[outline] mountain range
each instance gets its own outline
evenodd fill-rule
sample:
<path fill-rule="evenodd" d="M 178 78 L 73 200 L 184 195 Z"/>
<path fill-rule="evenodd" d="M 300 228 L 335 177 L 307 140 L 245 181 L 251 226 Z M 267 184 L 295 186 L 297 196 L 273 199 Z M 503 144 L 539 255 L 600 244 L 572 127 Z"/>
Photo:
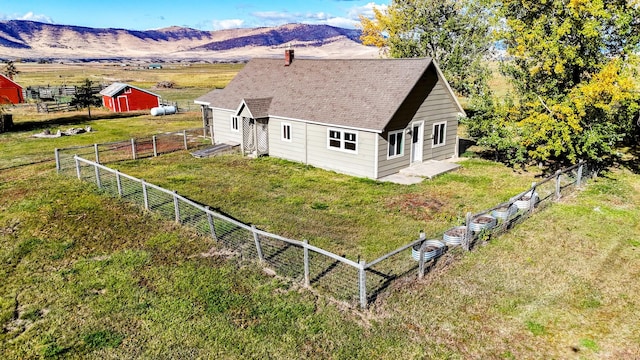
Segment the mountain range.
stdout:
<path fill-rule="evenodd" d="M 181 27 L 171 27 L 155 30 L 142 31 L 108 28 L 97 28 L 52 24 L 21 20 L 0 21 L 0 59 L 90 61 L 148 60 L 153 61 L 203 61 L 207 62 L 230 61 L 243 61 L 255 56 L 280 56 L 283 48 L 290 47 L 301 50 L 296 51 L 296 57 L 323 58 L 369 58 L 378 56 L 378 49 L 362 45 L 360 41 L 360 30 L 340 28 L 327 25 L 289 24 L 277 27 L 247 28 L 213 31 L 206 31 Z"/>

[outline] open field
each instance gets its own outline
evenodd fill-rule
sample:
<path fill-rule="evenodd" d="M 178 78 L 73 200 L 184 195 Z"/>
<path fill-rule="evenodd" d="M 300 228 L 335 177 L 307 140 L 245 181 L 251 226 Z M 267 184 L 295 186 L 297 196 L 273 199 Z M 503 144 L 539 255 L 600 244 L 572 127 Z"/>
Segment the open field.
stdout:
<path fill-rule="evenodd" d="M 635 155 L 629 150 L 627 165 L 604 174 L 581 191 L 538 213 L 508 233 L 469 253 L 450 251 L 422 281 L 398 281 L 366 311 L 354 310 L 263 271 L 257 264 L 242 262 L 207 238 L 203 238 L 116 199 L 105 197 L 84 182 L 56 175 L 53 161 L 24 165 L 53 158 L 53 148 L 118 140 L 201 125 L 198 112 L 159 118 L 142 115 L 118 118 L 101 111 L 91 122 L 80 112 L 61 116 L 15 113 L 17 131 L 0 136 L 0 358 L 136 358 L 421 359 L 426 358 L 477 359 L 633 359 L 640 358 L 640 280 L 640 178 Z M 419 185 L 403 186 L 358 179 L 275 159 L 245 159 L 232 155 L 209 159 L 194 159 L 183 151 L 152 159 L 118 163 L 111 166 L 192 197 L 258 227 L 368 259 L 414 239 L 419 229 L 443 229 L 467 211 L 486 208 L 526 188 L 538 175 L 535 171 L 518 173 L 498 164 L 475 158 L 463 162 L 461 170 Z M 97 132 L 55 139 L 34 139 L 29 136 L 46 128 L 53 130 L 91 125 Z"/>

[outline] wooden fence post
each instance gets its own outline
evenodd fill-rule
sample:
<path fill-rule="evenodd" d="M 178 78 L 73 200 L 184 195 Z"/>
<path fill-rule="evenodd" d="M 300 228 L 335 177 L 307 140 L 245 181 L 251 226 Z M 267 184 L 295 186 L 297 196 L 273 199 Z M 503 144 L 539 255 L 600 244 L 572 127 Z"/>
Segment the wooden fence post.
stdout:
<path fill-rule="evenodd" d="M 135 138 L 132 138 L 131 140 L 132 156 L 133 160 L 136 160 L 137 156 L 136 155 L 136 149 Z"/>
<path fill-rule="evenodd" d="M 78 155 L 74 155 L 75 162 L 76 168 L 76 170 L 77 178 L 81 180 L 81 173 L 79 160 L 77 156 Z"/>
<path fill-rule="evenodd" d="M 423 241 L 420 243 L 419 256 L 419 267 L 418 278 L 421 279 L 424 277 L 424 270 L 425 272 L 424 266 L 425 260 L 424 262 L 424 257 L 426 242 L 424 241 L 426 238 L 425 232 L 421 231 L 419 237 L 419 239 Z"/>
<path fill-rule="evenodd" d="M 56 165 L 56 169 L 57 173 L 60 173 L 61 169 L 60 159 L 59 150 L 60 149 L 56 148 L 54 150 L 54 154 Z"/>
<path fill-rule="evenodd" d="M 100 159 L 99 154 L 98 144 L 96 143 L 95 145 L 94 143 L 95 160 L 95 162 L 99 164 L 100 163 Z"/>
<path fill-rule="evenodd" d="M 155 134 L 152 138 L 153 147 L 154 157 L 156 157 L 158 156 L 157 147 L 157 137 Z"/>
<path fill-rule="evenodd" d="M 472 236 L 471 221 L 472 223 L 473 217 L 473 216 L 471 212 L 467 212 L 466 216 L 465 225 L 465 234 L 463 240 L 463 247 L 466 251 L 470 251 L 470 243 Z"/>
<path fill-rule="evenodd" d="M 180 215 L 179 200 L 178 196 L 177 191 L 173 191 L 174 208 L 175 212 L 175 219 L 176 223 L 180 224 L 181 220 L 180 219 Z"/>
<path fill-rule="evenodd" d="M 561 170 L 557 170 L 555 176 L 555 195 L 556 199 L 560 199 L 561 197 L 561 174 L 562 174 Z"/>
<path fill-rule="evenodd" d="M 363 310 L 367 308 L 367 301 L 366 278 L 366 260 L 360 260 L 359 265 L 359 294 L 360 306 Z"/>
<path fill-rule="evenodd" d="M 120 173 L 117 169 L 116 172 L 116 180 L 118 193 L 119 197 L 122 197 L 123 195 L 121 180 Z"/>
<path fill-rule="evenodd" d="M 213 217 L 210 211 L 210 207 L 209 206 L 205 206 L 205 208 L 207 216 L 208 223 L 210 228 L 210 232 L 212 237 L 215 241 L 218 241 L 217 235 L 215 229 L 215 224 L 213 220 Z"/>
<path fill-rule="evenodd" d="M 188 150 L 188 145 L 186 129 L 184 130 L 183 131 L 184 148 L 186 150 Z"/>
<path fill-rule="evenodd" d="M 252 225 L 252 233 L 253 235 L 256 248 L 258 257 L 260 262 L 264 262 L 264 256 L 263 258 L 262 248 L 260 243 L 259 236 L 257 233 L 255 225 Z"/>
<path fill-rule="evenodd" d="M 141 178 L 141 182 L 143 193 L 143 198 L 144 206 L 145 210 L 149 210 L 149 206 L 148 195 L 146 184 L 144 180 L 142 179 Z"/>
<path fill-rule="evenodd" d="M 308 240 L 303 240 L 304 263 L 304 286 L 306 287 L 310 287 L 310 274 L 309 257 Z"/>
<path fill-rule="evenodd" d="M 94 164 L 95 173 L 96 179 L 96 184 L 100 190 L 101 187 L 102 189 L 100 175 L 98 164 Z"/>

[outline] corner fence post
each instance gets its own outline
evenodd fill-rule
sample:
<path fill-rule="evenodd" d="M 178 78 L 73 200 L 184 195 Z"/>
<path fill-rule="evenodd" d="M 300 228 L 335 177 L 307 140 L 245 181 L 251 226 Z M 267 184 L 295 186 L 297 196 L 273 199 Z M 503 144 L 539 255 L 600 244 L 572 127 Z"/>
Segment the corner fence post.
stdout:
<path fill-rule="evenodd" d="M 465 234 L 462 242 L 464 250 L 469 251 L 470 251 L 470 244 L 472 236 L 471 221 L 472 223 L 473 217 L 473 216 L 471 212 L 467 212 L 466 216 L 465 225 Z"/>
<path fill-rule="evenodd" d="M 141 180 L 141 182 L 143 193 L 143 198 L 144 206 L 145 210 L 149 210 L 149 206 L 148 195 L 146 184 L 144 180 Z"/>
<path fill-rule="evenodd" d="M 120 173 L 117 169 L 116 172 L 116 180 L 118 193 L 119 197 L 122 197 L 123 195 L 121 180 Z"/>
<path fill-rule="evenodd" d="M 61 169 L 60 158 L 59 149 L 55 147 L 54 154 L 56 165 L 56 169 L 57 173 L 60 173 Z"/>
<path fill-rule="evenodd" d="M 308 246 L 309 242 L 305 239 L 303 242 L 304 264 L 304 286 L 306 287 L 310 287 L 310 276 L 309 255 L 309 251 Z"/>
<path fill-rule="evenodd" d="M 561 174 L 562 174 L 561 170 L 557 170 L 555 176 L 555 197 L 556 199 L 560 199 L 561 197 Z"/>
<path fill-rule="evenodd" d="M 180 220 L 180 215 L 179 200 L 178 196 L 177 191 L 173 191 L 174 208 L 175 212 L 175 220 L 178 225 L 181 221 Z"/>
<path fill-rule="evenodd" d="M 133 137 L 131 140 L 132 158 L 134 160 L 136 160 L 137 157 L 136 152 L 136 147 L 135 140 Z"/>
<path fill-rule="evenodd" d="M 155 134 L 152 138 L 153 147 L 154 157 L 156 157 L 158 156 L 157 145 L 157 137 Z"/>
<path fill-rule="evenodd" d="M 580 160 L 579 163 L 578 171 L 577 176 L 577 186 L 578 188 L 581 187 L 582 183 L 583 168 L 584 164 L 583 160 Z"/>
<path fill-rule="evenodd" d="M 74 155 L 75 164 L 76 166 L 76 170 L 77 178 L 81 180 L 81 173 L 79 160 L 77 155 Z"/>
<path fill-rule="evenodd" d="M 188 147 L 187 134 L 186 130 L 183 130 L 184 149 L 187 150 L 188 150 Z"/>
<path fill-rule="evenodd" d="M 425 232 L 421 231 L 419 237 L 420 241 L 421 240 L 420 244 L 419 253 L 419 267 L 418 278 L 421 279 L 424 277 L 425 267 L 425 263 L 424 258 L 426 242 L 424 241 L 426 238 Z"/>
<path fill-rule="evenodd" d="M 362 309 L 366 309 L 368 304 L 367 303 L 366 279 L 366 260 L 360 260 L 359 265 L 359 294 L 360 306 Z"/>
<path fill-rule="evenodd" d="M 264 262 L 264 256 L 263 258 L 262 248 L 260 243 L 259 236 L 257 233 L 255 225 L 253 225 L 251 227 L 252 229 L 252 233 L 253 235 L 256 248 L 258 257 L 260 262 Z"/>
<path fill-rule="evenodd" d="M 207 214 L 207 218 L 210 230 L 211 236 L 214 240 L 214 241 L 218 241 L 217 235 L 215 230 L 215 226 L 211 212 L 209 206 L 205 206 L 206 214 Z"/>
<path fill-rule="evenodd" d="M 94 143 L 95 160 L 95 162 L 99 164 L 100 163 L 99 150 L 97 142 L 95 145 Z"/>

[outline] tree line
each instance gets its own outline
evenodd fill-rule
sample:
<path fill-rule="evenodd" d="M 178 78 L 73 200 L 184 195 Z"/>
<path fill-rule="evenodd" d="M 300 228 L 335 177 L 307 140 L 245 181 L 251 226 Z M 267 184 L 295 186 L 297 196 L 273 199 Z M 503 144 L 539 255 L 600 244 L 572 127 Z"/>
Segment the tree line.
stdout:
<path fill-rule="evenodd" d="M 388 7 L 375 9 L 373 18 L 361 17 L 362 43 L 379 47 L 384 55 L 395 58 L 410 57 L 431 57 L 440 65 L 446 78 L 457 94 L 468 98 L 468 118 L 463 120 L 470 135 L 502 161 L 515 166 L 542 164 L 553 169 L 584 159 L 605 166 L 615 160 L 616 148 L 623 142 L 636 142 L 640 101 L 637 77 L 640 42 L 640 0 L 392 0 Z M 497 47 L 505 55 L 498 60 L 500 73 L 509 80 L 511 89 L 507 95 L 499 98 L 492 93 L 488 85 L 491 75 L 488 58 Z"/>

